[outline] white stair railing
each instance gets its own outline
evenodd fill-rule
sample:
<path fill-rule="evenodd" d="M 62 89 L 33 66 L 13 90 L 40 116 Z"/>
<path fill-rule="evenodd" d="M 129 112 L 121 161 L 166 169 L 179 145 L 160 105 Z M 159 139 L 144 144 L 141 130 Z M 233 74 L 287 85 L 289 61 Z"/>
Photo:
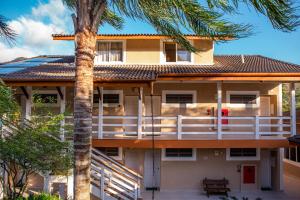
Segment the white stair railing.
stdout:
<path fill-rule="evenodd" d="M 92 151 L 91 175 L 92 181 L 92 193 L 101 199 L 117 199 L 132 200 L 136 200 L 141 197 L 141 192 L 140 194 L 142 176 L 136 172 L 130 169 L 113 159 L 109 157 L 94 148 Z"/>

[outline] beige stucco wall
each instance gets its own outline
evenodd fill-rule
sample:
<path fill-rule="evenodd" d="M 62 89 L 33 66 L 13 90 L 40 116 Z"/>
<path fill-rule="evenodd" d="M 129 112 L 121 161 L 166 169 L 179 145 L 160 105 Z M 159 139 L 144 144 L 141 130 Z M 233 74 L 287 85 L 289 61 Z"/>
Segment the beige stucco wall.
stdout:
<path fill-rule="evenodd" d="M 131 39 L 133 40 L 127 40 L 126 43 L 126 63 L 135 64 L 156 64 L 160 63 L 160 40 L 140 40 L 142 39 L 137 40 Z"/>
<path fill-rule="evenodd" d="M 260 165 L 261 161 L 226 161 L 226 149 L 197 149 L 197 161 L 160 161 L 160 190 L 197 190 L 202 191 L 202 182 L 204 178 L 215 179 L 220 179 L 225 178 L 229 180 L 229 186 L 232 191 L 241 191 L 241 166 L 244 164 L 252 164 L 256 165 L 257 175 L 257 180 L 256 189 L 260 189 L 260 178 L 263 173 L 261 170 Z M 144 159 L 145 152 L 149 149 L 123 149 L 123 163 L 132 169 L 142 174 L 144 173 Z M 273 173 L 271 180 L 275 190 L 276 189 L 275 185 L 277 184 L 279 174 Z M 272 158 L 276 158 L 276 150 L 272 149 Z M 276 164 L 271 166 L 271 172 L 276 171 Z M 266 149 L 261 149 L 262 153 Z"/>
<path fill-rule="evenodd" d="M 127 39 L 126 42 L 126 48 L 125 59 L 127 64 L 161 64 L 161 53 L 163 50 L 161 45 L 162 41 L 158 39 Z M 194 64 L 213 64 L 213 41 L 209 40 L 198 39 L 196 40 L 190 40 L 197 50 L 197 52 L 191 54 L 194 59 Z"/>
<path fill-rule="evenodd" d="M 213 56 L 214 46 L 213 41 L 207 40 L 194 40 L 193 43 L 196 48 L 197 48 L 198 52 L 195 54 L 194 55 L 194 59 L 196 64 L 213 64 Z"/>
<path fill-rule="evenodd" d="M 178 189 L 194 189 L 196 190 L 202 188 L 202 180 L 206 177 L 210 179 L 220 179 L 225 178 L 229 180 L 229 187 L 233 190 L 240 190 L 241 180 L 241 174 L 238 170 L 242 163 L 252 164 L 256 164 L 258 172 L 258 184 L 259 182 L 259 161 L 226 161 L 226 154 L 225 149 L 203 149 L 199 150 L 198 148 L 197 153 L 197 161 L 161 161 L 161 190 Z M 218 152 L 218 155 L 214 154 Z"/>

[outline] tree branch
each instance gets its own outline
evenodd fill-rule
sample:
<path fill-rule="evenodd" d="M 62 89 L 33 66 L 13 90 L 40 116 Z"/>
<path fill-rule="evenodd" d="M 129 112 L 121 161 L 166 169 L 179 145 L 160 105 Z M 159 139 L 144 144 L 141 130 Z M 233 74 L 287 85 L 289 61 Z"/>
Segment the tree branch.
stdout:
<path fill-rule="evenodd" d="M 97 33 L 99 25 L 101 21 L 101 17 L 103 14 L 107 6 L 107 1 L 105 0 L 100 0 L 102 1 L 98 1 L 92 13 L 93 14 L 92 19 L 92 21 L 91 30 L 95 32 L 96 33 Z"/>

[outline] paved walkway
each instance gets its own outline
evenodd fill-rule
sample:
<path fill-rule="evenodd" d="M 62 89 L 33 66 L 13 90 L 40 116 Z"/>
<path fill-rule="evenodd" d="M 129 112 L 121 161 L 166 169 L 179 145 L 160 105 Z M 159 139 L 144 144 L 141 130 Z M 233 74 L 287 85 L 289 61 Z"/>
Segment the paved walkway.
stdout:
<path fill-rule="evenodd" d="M 248 197 L 249 199 L 247 200 L 255 200 L 259 197 L 263 200 L 300 200 L 300 179 L 298 178 L 293 177 L 285 175 L 284 177 L 285 187 L 286 188 L 284 192 L 265 191 L 249 192 L 245 192 L 241 193 L 241 192 L 236 193 L 232 192 L 228 195 L 237 197 L 242 200 L 242 197 Z M 220 200 L 220 196 L 212 196 L 208 199 L 205 194 L 199 192 L 191 191 L 163 191 L 161 192 L 155 192 L 155 200 Z M 143 193 L 143 199 L 146 200 L 151 200 L 152 196 L 151 192 L 148 191 Z"/>

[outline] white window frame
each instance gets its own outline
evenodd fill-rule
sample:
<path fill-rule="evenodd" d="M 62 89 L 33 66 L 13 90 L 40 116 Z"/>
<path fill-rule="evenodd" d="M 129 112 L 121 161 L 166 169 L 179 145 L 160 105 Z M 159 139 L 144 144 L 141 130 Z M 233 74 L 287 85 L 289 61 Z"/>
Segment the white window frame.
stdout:
<path fill-rule="evenodd" d="M 103 90 L 103 95 L 106 94 L 119 94 L 119 103 L 103 103 L 103 107 L 118 107 L 123 105 L 123 90 Z M 94 108 L 95 107 L 99 107 L 99 103 L 93 103 Z M 94 90 L 94 94 L 98 94 L 98 91 L 96 90 Z"/>
<path fill-rule="evenodd" d="M 57 96 L 57 102 L 55 103 L 43 103 L 41 104 L 49 107 L 59 107 L 61 102 L 61 99 L 59 94 L 57 90 L 33 90 L 32 93 L 31 103 L 32 105 L 36 104 L 34 102 L 34 95 L 43 94 L 56 94 Z"/>
<path fill-rule="evenodd" d="M 196 106 L 197 102 L 197 91 L 195 90 L 163 90 L 162 93 L 162 105 L 164 106 L 175 107 L 179 107 L 180 105 L 180 103 L 166 103 L 166 95 L 169 94 L 192 94 L 193 96 L 193 103 L 187 103 L 186 106 L 192 108 Z"/>
<path fill-rule="evenodd" d="M 234 108 L 256 108 L 260 107 L 260 92 L 258 91 L 226 91 L 226 97 L 227 107 Z M 234 95 L 232 94 L 243 95 L 256 95 L 256 103 L 254 104 L 244 104 L 230 103 L 230 95 Z"/>
<path fill-rule="evenodd" d="M 194 62 L 194 54 L 193 52 L 189 52 L 191 53 L 191 61 L 182 61 L 170 62 L 166 62 L 165 52 L 164 47 L 164 43 L 167 42 L 174 42 L 176 45 L 176 61 L 177 59 L 177 48 L 178 44 L 172 40 L 166 39 L 161 39 L 160 42 L 160 64 L 193 64 Z M 189 40 L 192 46 L 194 44 L 193 40 Z"/>
<path fill-rule="evenodd" d="M 163 162 L 164 161 L 196 161 L 197 159 L 197 150 L 196 148 L 192 148 L 192 157 L 167 157 L 166 154 L 166 148 L 163 148 L 161 152 L 162 154 L 161 158 Z"/>
<path fill-rule="evenodd" d="M 98 46 L 98 42 L 110 42 L 108 43 L 115 42 L 122 42 L 122 56 L 123 60 L 121 61 L 98 61 L 96 57 L 97 57 L 98 49 L 96 49 L 96 55 L 94 60 L 94 64 L 121 64 L 126 63 L 126 40 L 97 40 L 96 47 Z"/>
<path fill-rule="evenodd" d="M 233 157 L 230 156 L 230 149 L 232 148 L 226 148 L 226 160 L 229 161 L 259 161 L 260 159 L 260 148 L 256 148 L 256 155 L 255 157 L 249 156 Z"/>

